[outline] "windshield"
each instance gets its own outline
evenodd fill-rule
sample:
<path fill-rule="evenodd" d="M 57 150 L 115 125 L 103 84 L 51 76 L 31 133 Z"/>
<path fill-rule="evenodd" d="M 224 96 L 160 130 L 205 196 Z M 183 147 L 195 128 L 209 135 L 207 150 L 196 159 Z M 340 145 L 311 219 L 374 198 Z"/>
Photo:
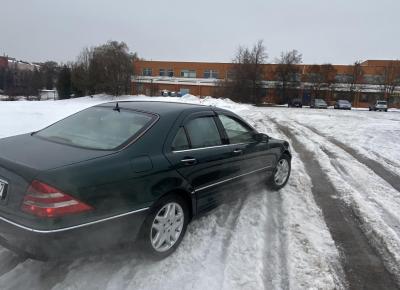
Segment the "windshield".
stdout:
<path fill-rule="evenodd" d="M 100 106 L 87 109 L 77 113 L 58 122 L 36 133 L 35 135 L 57 142 L 91 149 L 112 150 L 120 146 L 144 130 L 154 117 L 152 115 L 126 109 L 115 110 L 111 107 L 98 107 Z"/>
<path fill-rule="evenodd" d="M 377 103 L 382 105 L 386 105 L 386 101 L 378 101 Z"/>

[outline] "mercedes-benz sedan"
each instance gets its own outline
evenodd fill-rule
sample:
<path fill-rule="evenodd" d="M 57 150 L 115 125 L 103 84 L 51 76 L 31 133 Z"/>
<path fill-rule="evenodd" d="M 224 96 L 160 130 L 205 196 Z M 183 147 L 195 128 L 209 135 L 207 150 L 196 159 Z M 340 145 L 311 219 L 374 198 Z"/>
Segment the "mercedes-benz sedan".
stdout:
<path fill-rule="evenodd" d="M 60 257 L 123 244 L 140 246 L 153 257 L 162 258 L 173 252 L 182 240 L 189 221 L 199 214 L 215 207 L 243 183 L 252 184 L 260 180 L 267 182 L 272 189 L 280 189 L 287 183 L 291 168 L 291 154 L 287 142 L 274 139 L 258 132 L 238 116 L 229 111 L 207 106 L 165 102 L 111 102 L 91 107 L 66 118 L 38 132 L 0 139 L 0 243 L 14 251 L 38 258 Z"/>

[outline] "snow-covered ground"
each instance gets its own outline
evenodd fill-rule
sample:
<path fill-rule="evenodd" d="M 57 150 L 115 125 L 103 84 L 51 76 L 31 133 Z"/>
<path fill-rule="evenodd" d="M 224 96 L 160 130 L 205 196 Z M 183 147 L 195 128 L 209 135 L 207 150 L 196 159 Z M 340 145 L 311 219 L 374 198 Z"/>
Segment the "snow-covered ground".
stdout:
<path fill-rule="evenodd" d="M 278 192 L 272 192 L 263 188 L 250 188 L 236 200 L 223 205 L 206 215 L 192 222 L 182 243 L 174 254 L 163 261 L 155 262 L 147 260 L 136 253 L 111 253 L 65 262 L 20 261 L 8 250 L 0 248 L 0 289 L 7 289 L 44 289 L 304 289 L 343 289 L 346 284 L 338 250 L 332 238 L 319 208 L 313 198 L 311 178 L 307 175 L 305 165 L 300 159 L 297 152 L 293 151 L 292 175 L 287 186 Z M 331 142 L 329 138 L 335 138 L 348 145 L 361 154 L 373 158 L 397 173 L 400 167 L 400 112 L 381 113 L 373 112 L 275 108 L 257 108 L 247 105 L 237 104 L 229 100 L 208 98 L 201 99 L 188 95 L 182 98 L 150 98 L 142 96 L 121 96 L 117 100 L 157 100 L 199 103 L 221 107 L 234 111 L 246 119 L 260 131 L 275 137 L 288 139 L 276 126 L 276 121 L 292 131 L 305 147 L 320 154 L 319 164 L 328 176 L 340 197 L 351 206 L 362 223 L 364 231 L 380 252 L 392 274 L 399 274 L 400 250 L 399 228 L 400 214 L 400 194 L 371 170 Z M 105 95 L 71 100 L 32 102 L 25 101 L 11 102 L 0 102 L 0 138 L 36 130 L 84 108 L 113 99 Z M 318 129 L 319 134 L 310 129 Z"/>

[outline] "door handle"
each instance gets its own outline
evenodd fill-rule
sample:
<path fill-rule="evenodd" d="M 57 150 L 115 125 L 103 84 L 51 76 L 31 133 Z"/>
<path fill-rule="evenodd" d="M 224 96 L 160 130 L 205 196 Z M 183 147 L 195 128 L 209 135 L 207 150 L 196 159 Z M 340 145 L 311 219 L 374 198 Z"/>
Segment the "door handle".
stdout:
<path fill-rule="evenodd" d="M 193 158 L 191 158 L 187 157 L 189 158 L 184 158 L 180 161 L 186 165 L 193 165 L 197 163 L 197 159 Z"/>
<path fill-rule="evenodd" d="M 236 149 L 232 152 L 235 154 L 240 154 L 244 151 L 240 149 Z"/>

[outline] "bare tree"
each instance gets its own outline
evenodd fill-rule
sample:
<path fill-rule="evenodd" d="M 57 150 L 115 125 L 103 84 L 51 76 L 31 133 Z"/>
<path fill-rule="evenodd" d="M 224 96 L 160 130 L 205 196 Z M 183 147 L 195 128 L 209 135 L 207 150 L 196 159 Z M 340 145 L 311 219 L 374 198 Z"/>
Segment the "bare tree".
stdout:
<path fill-rule="evenodd" d="M 300 83 L 300 79 L 298 78 L 299 68 L 298 64 L 302 63 L 302 54 L 296 50 L 292 50 L 287 52 L 282 52 L 280 58 L 276 60 L 278 64 L 275 71 L 276 78 L 278 82 L 277 88 L 280 90 L 282 99 L 280 100 L 283 102 L 290 102 L 290 99 L 288 95 L 289 90 L 296 89 Z"/>
<path fill-rule="evenodd" d="M 400 87 L 400 61 L 391 61 L 385 68 L 383 72 L 382 78 L 383 82 L 383 88 L 384 98 L 385 96 L 388 102 L 390 100 L 389 99 L 393 94 L 397 87 Z"/>
<path fill-rule="evenodd" d="M 127 46 L 124 42 L 110 41 L 105 44 L 91 48 L 85 48 L 78 57 L 77 62 L 72 65 L 71 77 L 73 90 L 77 96 L 82 95 L 100 93 L 107 93 L 117 96 L 124 93 L 126 94 L 130 92 L 131 77 L 133 74 L 133 60 L 138 56 L 135 54 L 130 54 Z"/>
<path fill-rule="evenodd" d="M 130 79 L 133 73 L 133 69 L 132 56 L 129 52 L 127 45 L 123 42 L 110 41 L 108 43 L 95 48 L 94 47 L 93 56 L 90 62 L 89 73 L 89 77 L 94 86 L 95 92 L 103 92 L 112 94 L 116 96 L 120 95 L 123 93 L 129 93 Z"/>
<path fill-rule="evenodd" d="M 266 63 L 267 57 L 266 49 L 262 40 L 259 40 L 251 49 L 246 47 L 239 47 L 233 61 L 232 68 L 230 72 L 230 77 L 218 84 L 218 88 L 215 92 L 219 95 L 224 95 L 236 101 L 258 103 L 262 102 L 262 81 L 264 78 L 264 64 Z"/>
<path fill-rule="evenodd" d="M 362 68 L 361 63 L 360 61 L 356 61 L 353 66 L 351 75 L 350 84 L 350 96 L 353 101 L 355 100 L 357 92 L 356 90 L 357 86 L 358 85 L 362 83 L 363 75 L 364 77 L 364 72 Z"/>
<path fill-rule="evenodd" d="M 316 98 L 317 97 L 321 97 L 322 93 L 321 91 L 329 91 L 332 87 L 335 81 L 336 70 L 332 64 L 325 64 L 321 65 L 314 65 L 310 66 L 307 72 L 307 81 L 311 86 L 312 93 L 312 97 Z"/>

